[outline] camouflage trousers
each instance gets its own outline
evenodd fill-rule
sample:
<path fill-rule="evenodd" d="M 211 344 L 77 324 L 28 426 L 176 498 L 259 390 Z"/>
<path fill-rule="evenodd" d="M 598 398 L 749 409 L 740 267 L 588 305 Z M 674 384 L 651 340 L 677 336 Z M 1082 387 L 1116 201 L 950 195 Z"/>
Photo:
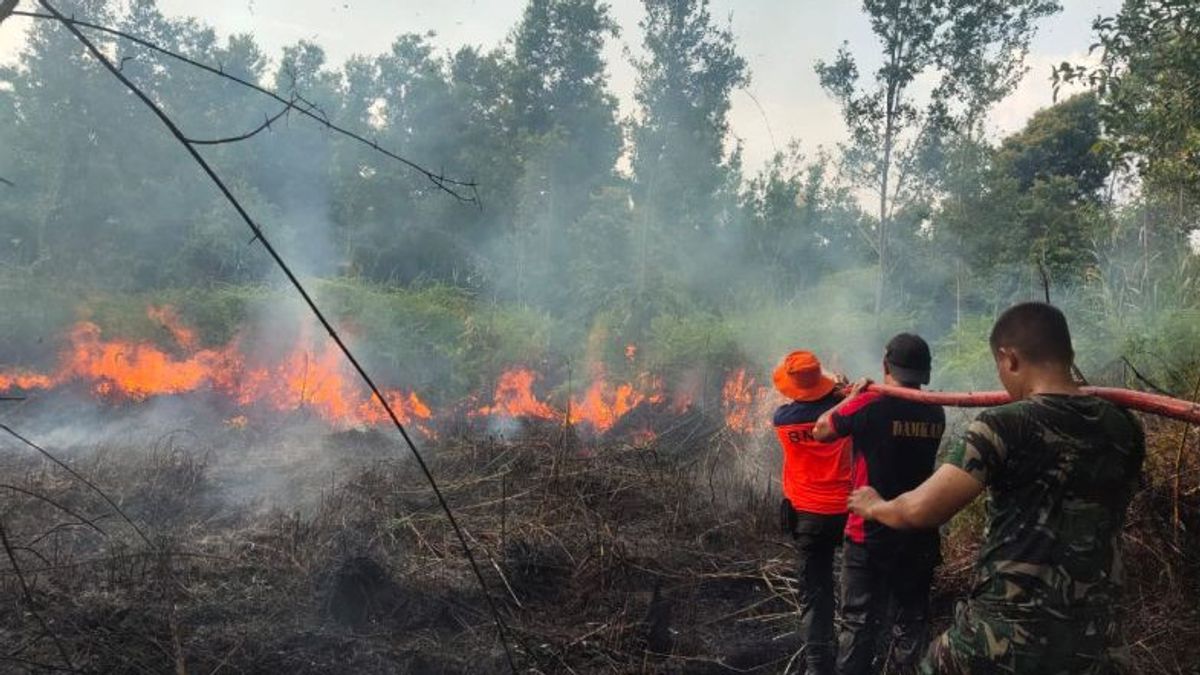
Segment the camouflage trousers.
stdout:
<path fill-rule="evenodd" d="M 1108 648 L 1116 641 L 1114 622 L 1106 616 L 1066 619 L 1046 617 L 999 618 L 996 613 L 983 610 L 965 601 L 957 606 L 954 624 L 932 643 L 920 667 L 921 675 L 1047 674 L 1108 675 L 1125 672 L 1121 656 Z"/>

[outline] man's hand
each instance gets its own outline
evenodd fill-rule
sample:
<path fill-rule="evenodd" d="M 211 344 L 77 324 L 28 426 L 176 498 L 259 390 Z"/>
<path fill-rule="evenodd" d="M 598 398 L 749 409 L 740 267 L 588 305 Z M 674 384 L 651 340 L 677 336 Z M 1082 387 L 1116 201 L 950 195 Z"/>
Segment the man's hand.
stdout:
<path fill-rule="evenodd" d="M 855 490 L 850 494 L 847 504 L 849 510 L 867 520 L 874 520 L 873 512 L 874 508 L 885 501 L 883 499 L 875 489 L 869 486 L 865 486 Z"/>
<path fill-rule="evenodd" d="M 848 399 L 856 396 L 863 392 L 872 382 L 871 378 L 863 377 L 855 381 L 851 386 L 848 395 Z"/>
<path fill-rule="evenodd" d="M 872 487 L 865 487 L 855 490 L 848 499 L 849 510 L 868 520 L 873 520 L 893 529 L 932 529 L 948 521 L 953 515 L 966 506 L 983 491 L 985 486 L 961 468 L 948 464 L 943 464 L 925 481 L 914 489 L 890 500 L 884 500 Z"/>
<path fill-rule="evenodd" d="M 829 442 L 839 437 L 832 423 L 832 416 L 838 412 L 852 400 L 866 389 L 871 383 L 871 379 L 863 377 L 853 383 L 843 399 L 835 406 L 821 415 L 816 422 L 812 432 L 814 439 L 820 442 Z"/>

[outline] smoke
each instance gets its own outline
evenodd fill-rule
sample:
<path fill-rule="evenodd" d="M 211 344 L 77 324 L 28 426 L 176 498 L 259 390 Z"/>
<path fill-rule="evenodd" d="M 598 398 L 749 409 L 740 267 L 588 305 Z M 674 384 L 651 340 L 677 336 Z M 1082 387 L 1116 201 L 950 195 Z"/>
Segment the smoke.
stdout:
<path fill-rule="evenodd" d="M 898 213 L 893 224 L 896 250 L 880 314 L 874 308 L 878 272 L 871 246 L 875 226 L 837 154 L 789 147 L 762 167 L 745 165 L 741 147 L 726 124 L 730 94 L 746 81 L 735 58 L 717 64 L 689 90 L 667 80 L 642 91 L 646 109 L 624 117 L 606 82 L 612 35 L 595 26 L 589 40 L 554 42 L 564 25 L 530 35 L 545 63 L 519 60 L 520 33 L 491 51 L 472 47 L 440 54 L 426 35 L 400 35 L 387 53 L 327 64 L 317 45 L 301 42 L 277 56 L 265 54 L 245 35 L 219 43 L 203 25 L 156 18 L 157 36 L 242 75 L 301 93 L 326 116 L 431 169 L 478 182 L 480 205 L 460 204 L 388 158 L 292 114 L 245 142 L 206 146 L 204 152 L 338 325 L 348 342 L 414 426 L 444 421 L 453 428 L 511 438 L 520 434 L 522 416 L 591 425 L 601 437 L 629 409 L 672 415 L 693 408 L 712 418 L 730 417 L 730 399 L 745 400 L 761 425 L 769 416 L 771 368 L 791 349 L 814 350 L 830 371 L 879 377 L 883 345 L 897 331 L 918 332 L 934 344 L 935 388 L 995 386 L 983 339 L 992 316 L 1014 299 L 1038 298 L 1043 291 L 1032 266 L 995 269 L 993 279 L 971 278 L 924 212 Z M 0 369 L 53 373 L 76 321 L 93 321 L 104 339 L 154 345 L 174 364 L 208 350 L 241 358 L 236 386 L 208 375 L 203 387 L 133 399 L 89 391 L 105 380 L 76 378 L 4 413 L 53 447 L 137 446 L 183 429 L 221 453 L 232 477 L 240 463 L 261 476 L 239 480 L 246 493 L 288 493 L 285 465 L 257 459 L 298 454 L 314 467 L 335 461 L 319 438 L 381 427 L 366 392 L 226 204 L 147 115 L 73 47 L 39 24 L 26 45 L 28 56 L 0 85 L 0 104 L 15 124 L 1 130 L 0 174 L 26 187 L 0 205 L 0 296 L 12 319 L 0 327 Z M 1149 329 L 1190 336 L 1184 317 L 1166 318 L 1129 299 L 1188 287 L 1188 269 L 1171 285 L 1151 283 L 1124 241 L 1097 244 L 1091 288 L 1077 279 L 1054 280 L 1053 298 L 1068 309 L 1087 372 L 1110 374 L 1113 361 L 1132 345 L 1148 359 L 1172 349 Z M 220 138 L 255 128 L 275 106 L 242 89 L 131 47 L 125 67 L 197 138 Z M 146 311 L 167 306 L 197 335 L 192 349 Z M 513 408 L 501 383 L 516 370 L 529 371 L 526 407 Z"/>

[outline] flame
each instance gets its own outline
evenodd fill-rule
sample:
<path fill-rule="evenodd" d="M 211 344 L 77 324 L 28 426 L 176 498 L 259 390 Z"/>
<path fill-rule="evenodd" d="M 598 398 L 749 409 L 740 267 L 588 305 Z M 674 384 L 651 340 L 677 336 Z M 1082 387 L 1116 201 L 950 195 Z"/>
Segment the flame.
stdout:
<path fill-rule="evenodd" d="M 24 371 L 13 371 L 8 373 L 0 372 L 0 391 L 5 391 L 13 389 L 31 390 L 52 388 L 56 384 L 53 378 L 43 374 Z"/>
<path fill-rule="evenodd" d="M 475 414 L 487 416 L 526 417 L 546 419 L 561 418 L 561 414 L 549 405 L 537 399 L 533 391 L 533 384 L 537 376 L 533 371 L 525 368 L 516 368 L 505 371 L 498 380 L 493 397 L 493 405 L 478 409 Z"/>
<path fill-rule="evenodd" d="M 764 401 L 767 407 L 771 403 L 768 388 L 763 386 L 757 386 L 754 377 L 749 375 L 743 367 L 729 374 L 722 388 L 722 400 L 726 424 L 731 430 L 742 433 L 757 433 L 769 427 L 769 410 L 764 410 Z"/>
<path fill-rule="evenodd" d="M 72 382 L 84 383 L 94 395 L 105 399 L 139 401 L 153 397 L 209 390 L 224 394 L 242 407 L 258 407 L 280 411 L 304 411 L 337 425 L 346 426 L 387 423 L 388 417 L 374 396 L 368 397 L 345 365 L 339 350 L 329 342 L 319 351 L 309 350 L 304 339 L 278 363 L 249 367 L 236 341 L 217 349 L 196 349 L 195 333 L 180 322 L 172 307 L 151 308 L 147 314 L 166 328 L 186 354 L 176 356 L 150 343 L 104 339 L 98 326 L 85 320 L 76 324 L 69 333 L 67 347 L 61 352 L 58 366 L 52 374 L 24 371 L 0 372 L 0 391 L 11 389 L 49 389 Z M 402 423 L 430 421 L 434 413 L 415 393 L 393 390 L 385 392 L 385 397 Z M 244 414 L 230 419 L 244 420 Z"/>
<path fill-rule="evenodd" d="M 311 339 L 309 331 L 301 330 L 292 346 L 273 360 L 247 358 L 236 338 L 224 346 L 200 348 L 196 332 L 184 324 L 172 306 L 151 307 L 146 314 L 169 333 L 175 345 L 167 350 L 147 341 L 109 339 L 94 322 L 81 321 L 70 329 L 56 368 L 45 373 L 26 369 L 0 370 L 0 391 L 50 389 L 69 384 L 80 384 L 95 396 L 112 401 L 142 401 L 153 397 L 209 391 L 223 396 L 241 411 L 227 411 L 226 427 L 243 428 L 261 411 L 292 412 L 309 415 L 340 427 L 389 424 L 390 419 L 377 397 L 365 390 L 333 343 Z M 645 372 L 625 382 L 610 380 L 602 364 L 592 366 L 590 383 L 576 395 L 562 397 L 558 406 L 534 392 L 540 374 L 527 367 L 514 367 L 502 372 L 495 385 L 490 405 L 479 407 L 477 403 L 449 407 L 444 413 L 467 409 L 468 415 L 556 420 L 582 426 L 596 433 L 608 432 L 633 411 L 649 403 L 657 410 L 681 414 L 692 408 L 696 399 L 704 394 L 702 381 L 694 372 L 673 386 L 669 400 L 662 379 Z M 760 385 L 744 368 L 730 372 L 722 385 L 722 411 L 728 429 L 741 433 L 758 433 L 770 426 L 770 409 L 776 402 L 771 389 Z M 413 391 L 387 389 L 382 396 L 402 424 L 414 424 L 430 437 L 437 413 Z M 639 419 L 621 426 L 623 435 L 640 444 L 651 442 L 656 433 Z M 637 345 L 627 344 L 624 355 L 631 361 L 637 358 Z"/>
<path fill-rule="evenodd" d="M 193 350 L 196 345 L 196 336 L 193 330 L 185 326 L 176 313 L 173 307 L 164 305 L 160 307 L 151 306 L 147 308 L 147 316 L 170 332 L 177 344 L 184 349 Z"/>
<path fill-rule="evenodd" d="M 572 400 L 570 420 L 573 424 L 582 423 L 590 424 L 596 431 L 605 432 L 611 429 L 619 419 L 644 402 L 657 403 L 663 399 L 662 389 L 660 381 L 647 375 L 641 375 L 642 385 L 627 382 L 614 386 L 607 381 L 602 368 L 596 368 L 593 381 L 580 399 Z"/>

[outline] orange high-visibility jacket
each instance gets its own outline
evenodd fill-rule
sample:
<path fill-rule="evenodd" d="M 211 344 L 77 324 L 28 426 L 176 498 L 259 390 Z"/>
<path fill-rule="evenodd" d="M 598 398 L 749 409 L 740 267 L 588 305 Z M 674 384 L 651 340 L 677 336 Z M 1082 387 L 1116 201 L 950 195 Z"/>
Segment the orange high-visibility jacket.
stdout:
<path fill-rule="evenodd" d="M 828 443 L 816 441 L 812 435 L 815 417 L 810 421 L 797 421 L 810 416 L 803 414 L 787 414 L 789 406 L 784 406 L 776 415 L 775 429 L 783 451 L 783 468 L 782 483 L 784 496 L 790 501 L 794 510 L 822 514 L 838 514 L 847 512 L 846 504 L 851 487 L 852 462 L 851 457 L 851 439 L 844 438 Z"/>

